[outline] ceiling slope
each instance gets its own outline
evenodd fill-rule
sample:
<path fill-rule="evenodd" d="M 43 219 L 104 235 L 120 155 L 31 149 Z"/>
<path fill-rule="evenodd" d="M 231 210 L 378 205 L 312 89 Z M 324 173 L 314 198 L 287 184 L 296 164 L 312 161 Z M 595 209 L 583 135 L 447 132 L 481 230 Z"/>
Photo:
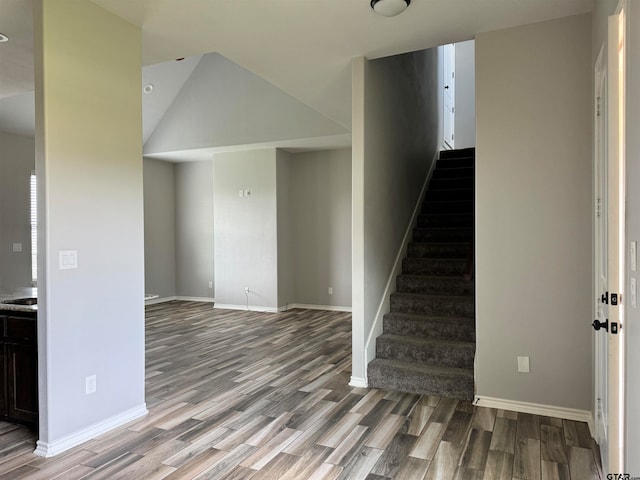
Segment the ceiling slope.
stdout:
<path fill-rule="evenodd" d="M 203 56 L 199 63 L 145 144 L 144 153 L 149 156 L 187 150 L 281 142 L 318 137 L 323 138 L 348 134 L 347 130 L 254 74 L 216 53 L 211 53 Z"/>

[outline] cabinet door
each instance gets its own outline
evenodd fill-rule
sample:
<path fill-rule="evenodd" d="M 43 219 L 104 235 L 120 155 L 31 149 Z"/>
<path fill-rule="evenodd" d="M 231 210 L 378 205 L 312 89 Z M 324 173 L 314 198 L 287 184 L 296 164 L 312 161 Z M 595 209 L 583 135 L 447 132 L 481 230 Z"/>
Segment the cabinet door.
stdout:
<path fill-rule="evenodd" d="M 37 386 L 38 382 L 37 371 L 37 353 L 34 345 L 22 344 L 6 344 L 7 358 L 7 370 L 8 417 L 33 424 L 37 422 L 38 403 Z"/>
<path fill-rule="evenodd" d="M 8 414 L 7 409 L 7 384 L 6 380 L 8 375 L 6 357 L 7 359 L 6 348 L 3 343 L 0 343 L 0 417 L 6 416 Z"/>

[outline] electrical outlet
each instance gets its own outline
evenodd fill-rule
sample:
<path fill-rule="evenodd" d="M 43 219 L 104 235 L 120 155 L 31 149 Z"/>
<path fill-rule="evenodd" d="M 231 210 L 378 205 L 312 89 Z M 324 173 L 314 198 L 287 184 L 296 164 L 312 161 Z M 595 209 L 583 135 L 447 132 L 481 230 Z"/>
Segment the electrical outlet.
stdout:
<path fill-rule="evenodd" d="M 244 290 L 245 294 L 249 294 L 250 290 L 249 291 L 249 287 L 245 287 Z"/>
<path fill-rule="evenodd" d="M 213 288 L 213 283 L 214 282 L 210 281 L 208 282 L 208 286 L 210 289 Z"/>
<path fill-rule="evenodd" d="M 333 294 L 333 287 L 328 287 L 328 294 L 331 295 Z"/>
<path fill-rule="evenodd" d="M 96 392 L 97 385 L 96 374 L 88 376 L 85 379 L 85 394 L 87 395 L 92 394 Z"/>
<path fill-rule="evenodd" d="M 530 368 L 529 357 L 527 356 L 519 356 L 518 358 L 517 356 L 518 366 L 518 372 L 521 373 L 528 373 L 530 372 Z"/>
<path fill-rule="evenodd" d="M 251 191 L 250 189 L 246 189 L 244 192 L 244 196 L 247 197 L 251 197 Z"/>

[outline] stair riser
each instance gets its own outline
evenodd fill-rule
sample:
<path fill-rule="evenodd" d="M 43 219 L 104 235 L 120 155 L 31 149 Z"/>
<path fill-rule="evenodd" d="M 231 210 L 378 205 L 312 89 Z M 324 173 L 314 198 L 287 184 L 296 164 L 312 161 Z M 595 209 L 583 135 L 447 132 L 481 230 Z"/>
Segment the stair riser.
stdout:
<path fill-rule="evenodd" d="M 474 205 L 473 201 L 456 201 L 452 202 L 448 201 L 430 201 L 428 200 L 423 203 L 421 210 L 421 214 L 440 213 L 462 213 L 473 214 L 474 210 Z"/>
<path fill-rule="evenodd" d="M 469 241 L 473 240 L 474 233 L 472 228 L 431 228 L 423 229 L 418 228 L 414 229 L 412 238 L 413 242 L 456 242 Z"/>
<path fill-rule="evenodd" d="M 392 312 L 414 313 L 433 316 L 474 318 L 474 305 L 472 301 L 465 301 L 456 297 L 452 299 L 445 297 L 432 297 L 426 296 L 422 298 L 413 296 L 409 298 L 397 293 L 390 296 L 390 308 Z"/>
<path fill-rule="evenodd" d="M 439 339 L 449 339 L 470 342 L 475 342 L 475 326 L 471 322 L 467 324 L 455 322 L 447 322 L 431 320 L 429 318 L 415 319 L 403 318 L 399 319 L 392 316 L 386 316 L 383 320 L 383 333 L 398 335 L 403 335 Z"/>
<path fill-rule="evenodd" d="M 440 190 L 428 190 L 425 195 L 425 200 L 448 201 L 452 201 L 465 200 L 469 201 L 474 199 L 474 189 L 442 189 Z"/>
<path fill-rule="evenodd" d="M 402 273 L 412 275 L 463 275 L 465 271 L 466 261 L 462 260 L 453 260 L 423 259 L 405 258 L 403 261 Z"/>
<path fill-rule="evenodd" d="M 473 399 L 474 386 L 473 381 L 473 377 L 465 376 L 431 376 L 429 377 L 417 376 L 411 373 L 390 367 L 385 367 L 379 368 L 373 365 L 368 368 L 368 379 L 370 387 L 391 390 L 395 390 L 420 394 L 437 396 L 470 401 Z"/>
<path fill-rule="evenodd" d="M 409 243 L 407 252 L 407 256 L 411 258 L 428 258 L 432 257 L 443 258 L 466 258 L 468 255 L 470 246 L 467 244 L 459 244 L 461 245 L 451 244 L 423 243 Z"/>
<path fill-rule="evenodd" d="M 431 295 L 452 295 L 461 296 L 474 294 L 474 283 L 463 278 L 443 278 L 423 276 L 424 277 L 400 275 L 396 280 L 396 288 L 398 292 Z"/>
<path fill-rule="evenodd" d="M 428 189 L 431 190 L 454 189 L 460 189 L 464 188 L 469 189 L 473 189 L 474 185 L 474 178 L 473 177 L 469 178 L 433 178 L 429 183 Z"/>
<path fill-rule="evenodd" d="M 469 167 L 453 168 L 449 167 L 439 168 L 439 165 L 437 165 L 433 172 L 432 178 L 451 178 L 470 177 L 474 177 L 474 167 Z"/>
<path fill-rule="evenodd" d="M 473 363 L 475 351 L 475 346 L 472 342 L 467 345 L 453 347 L 448 344 L 443 344 L 435 343 L 427 345 L 408 343 L 392 340 L 379 336 L 376 340 L 376 358 L 401 360 L 406 361 L 413 361 L 436 366 L 456 368 L 473 368 Z"/>
<path fill-rule="evenodd" d="M 434 214 L 423 214 L 419 215 L 417 224 L 418 228 L 447 227 L 465 227 L 472 228 L 474 223 L 473 215 L 469 214 L 453 214 L 449 215 L 441 214 L 442 215 Z"/>

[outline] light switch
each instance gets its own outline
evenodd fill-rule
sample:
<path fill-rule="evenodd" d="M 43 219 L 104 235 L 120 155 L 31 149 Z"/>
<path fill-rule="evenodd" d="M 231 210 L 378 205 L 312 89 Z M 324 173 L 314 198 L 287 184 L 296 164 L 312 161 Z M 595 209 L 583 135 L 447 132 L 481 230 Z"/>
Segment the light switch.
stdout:
<path fill-rule="evenodd" d="M 244 190 L 240 189 L 238 192 L 240 198 L 244 197 Z"/>
<path fill-rule="evenodd" d="M 68 269 L 74 269 L 78 268 L 78 262 L 77 253 L 76 249 L 71 251 L 59 251 L 59 267 L 61 270 Z"/>
<path fill-rule="evenodd" d="M 22 252 L 22 243 L 13 243 L 13 252 Z"/>
<path fill-rule="evenodd" d="M 523 373 L 529 373 L 530 371 L 529 358 L 528 356 L 519 356 L 518 358 L 517 356 L 518 364 L 518 372 Z"/>
<path fill-rule="evenodd" d="M 631 307 L 635 308 L 637 303 L 636 283 L 636 279 L 635 277 L 631 277 L 630 282 L 630 297 Z"/>

